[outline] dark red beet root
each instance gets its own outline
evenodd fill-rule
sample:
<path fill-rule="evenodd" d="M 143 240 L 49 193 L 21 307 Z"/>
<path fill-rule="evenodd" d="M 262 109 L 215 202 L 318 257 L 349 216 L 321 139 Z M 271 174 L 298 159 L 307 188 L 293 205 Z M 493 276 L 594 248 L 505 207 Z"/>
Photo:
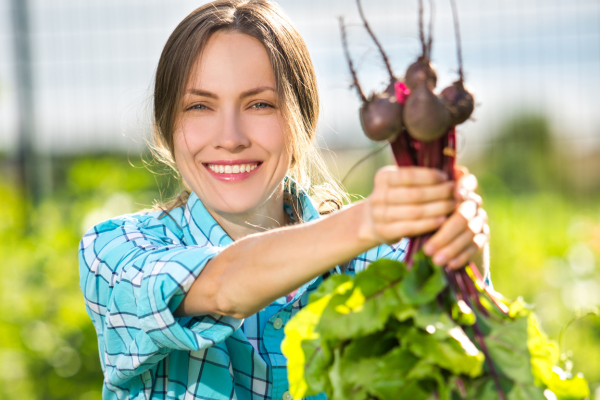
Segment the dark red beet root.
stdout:
<path fill-rule="evenodd" d="M 451 114 L 444 104 L 424 83 L 412 90 L 407 100 L 403 112 L 403 120 L 408 132 L 411 137 L 423 142 L 429 142 L 437 139 L 443 136 L 448 130 L 450 126 Z"/>
<path fill-rule="evenodd" d="M 426 84 L 429 90 L 433 90 L 437 83 L 437 75 L 435 71 L 428 60 L 423 57 L 419 57 L 419 59 L 408 67 L 405 76 L 405 81 L 408 88 L 412 90 L 424 83 Z"/>
<path fill-rule="evenodd" d="M 451 125 L 457 125 L 466 121 L 472 113 L 474 109 L 474 99 L 471 93 L 468 92 L 464 87 L 462 80 L 458 80 L 441 92 L 440 97 L 451 114 Z"/>
<path fill-rule="evenodd" d="M 396 81 L 394 79 L 382 94 L 373 94 L 361 107 L 360 114 L 361 124 L 366 136 L 375 141 L 391 140 L 402 130 L 402 112 L 403 106 L 397 101 L 394 86 Z"/>

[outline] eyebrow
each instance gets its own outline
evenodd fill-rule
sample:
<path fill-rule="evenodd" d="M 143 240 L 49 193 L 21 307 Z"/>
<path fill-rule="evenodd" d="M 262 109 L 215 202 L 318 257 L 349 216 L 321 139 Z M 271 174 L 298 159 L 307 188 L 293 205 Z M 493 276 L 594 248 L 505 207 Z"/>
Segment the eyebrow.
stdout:
<path fill-rule="evenodd" d="M 276 91 L 272 87 L 268 86 L 262 86 L 256 88 L 245 91 L 240 95 L 240 98 L 244 98 L 252 96 L 260 93 L 266 91 Z M 217 95 L 211 92 L 199 89 L 193 88 L 188 90 L 188 93 L 200 96 L 209 97 L 209 98 L 218 99 Z"/>

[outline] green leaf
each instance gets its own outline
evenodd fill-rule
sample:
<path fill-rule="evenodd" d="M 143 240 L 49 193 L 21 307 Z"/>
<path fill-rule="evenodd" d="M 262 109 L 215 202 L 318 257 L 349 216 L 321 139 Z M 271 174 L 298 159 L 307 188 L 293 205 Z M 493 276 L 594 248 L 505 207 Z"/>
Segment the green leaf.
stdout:
<path fill-rule="evenodd" d="M 570 377 L 559 368 L 558 367 L 553 367 L 551 375 L 551 379 L 547 383 L 548 389 L 554 393 L 559 400 L 580 400 L 590 396 L 590 390 L 586 379 L 580 374 Z"/>
<path fill-rule="evenodd" d="M 361 337 L 382 330 L 389 318 L 402 308 L 401 301 L 395 289 L 406 272 L 405 264 L 389 260 L 380 260 L 370 265 L 368 269 L 358 274 L 353 282 L 352 290 L 337 293 L 333 296 L 324 310 L 322 317 L 317 329 L 324 337 L 334 338 L 338 340 L 343 340 Z"/>
<path fill-rule="evenodd" d="M 398 347 L 381 357 L 377 358 L 365 359 L 358 363 L 358 367 L 354 375 L 354 380 L 357 386 L 365 389 L 368 393 L 381 400 L 395 400 L 399 398 L 404 398 L 418 400 L 425 399 L 429 396 L 429 392 L 423 390 L 420 386 L 417 380 L 408 378 L 409 373 L 417 363 L 418 359 L 407 350 Z"/>
<path fill-rule="evenodd" d="M 302 347 L 303 341 L 312 341 L 319 340 L 320 336 L 315 330 L 318 323 L 325 308 L 335 293 L 335 292 L 321 297 L 316 301 L 310 303 L 295 315 L 288 323 L 285 328 L 285 337 L 281 346 L 282 352 L 288 361 L 288 378 L 290 386 L 290 392 L 296 398 L 301 398 L 307 395 L 319 393 L 309 388 L 305 376 L 305 364 L 313 358 L 307 358 L 305 351 L 311 346 Z M 347 290 L 347 287 L 351 287 L 352 282 L 348 281 L 337 287 L 334 291 L 340 291 Z M 326 359 L 328 355 L 324 354 L 323 358 Z M 322 359 L 317 360 L 322 363 Z M 315 355 L 311 352 L 310 356 Z"/>
<path fill-rule="evenodd" d="M 441 267 L 434 265 L 429 257 L 426 257 L 421 250 L 413 259 L 413 266 L 401 283 L 399 293 L 403 301 L 407 304 L 419 305 L 427 303 L 431 301 L 446 287 L 447 283 L 444 272 Z"/>
<path fill-rule="evenodd" d="M 305 395 L 311 394 L 315 394 L 326 391 L 330 391 L 331 385 L 327 373 L 328 368 L 331 366 L 333 359 L 331 350 L 328 344 L 320 339 L 306 340 L 301 342 L 301 346 L 306 360 L 305 365 L 304 377 L 306 384 L 310 390 L 307 391 Z"/>
<path fill-rule="evenodd" d="M 528 318 L 519 317 L 513 321 L 497 322 L 478 313 L 477 319 L 485 335 L 484 340 L 494 364 L 499 371 L 510 379 L 518 383 L 534 383 L 531 366 L 529 351 L 527 345 L 527 336 Z"/>
<path fill-rule="evenodd" d="M 433 335 L 439 339 L 444 339 L 450 337 L 449 331 L 458 325 L 450 318 L 448 314 L 441 309 L 436 303 L 429 303 L 418 308 L 415 311 L 413 319 L 415 325 Z"/>
<path fill-rule="evenodd" d="M 324 297 L 334 292 L 336 288 L 347 282 L 352 281 L 352 277 L 348 275 L 340 275 L 336 274 L 330 276 L 321 283 L 316 291 L 311 294 L 309 300 L 310 303 L 315 302 Z"/>
<path fill-rule="evenodd" d="M 459 324 L 464 326 L 468 326 L 472 325 L 476 322 L 476 318 L 475 314 L 471 308 L 462 300 L 457 301 L 452 303 L 451 308 L 452 318 Z"/>
<path fill-rule="evenodd" d="M 398 346 L 398 341 L 396 337 L 396 328 L 388 324 L 385 330 L 364 337 L 358 338 L 350 342 L 344 349 L 344 357 L 348 360 L 358 360 L 362 358 L 370 358 L 382 356 L 394 348 Z"/>
<path fill-rule="evenodd" d="M 405 346 L 415 355 L 428 361 L 455 374 L 464 374 L 473 377 L 479 376 L 482 372 L 484 357 L 482 353 L 476 348 L 459 326 L 449 330 L 450 337 L 446 339 L 441 340 L 428 333 L 415 328 L 410 329 L 406 335 L 400 339 Z"/>

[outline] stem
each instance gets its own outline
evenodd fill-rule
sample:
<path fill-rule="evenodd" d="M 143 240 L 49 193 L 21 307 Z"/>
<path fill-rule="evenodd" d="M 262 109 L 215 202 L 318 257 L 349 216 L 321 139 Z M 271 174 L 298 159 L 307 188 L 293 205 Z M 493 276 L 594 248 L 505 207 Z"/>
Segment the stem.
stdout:
<path fill-rule="evenodd" d="M 472 324 L 476 337 L 480 344 L 482 352 L 484 353 L 485 359 L 493 379 L 495 383 L 498 394 L 501 400 L 506 400 L 504 393 L 500 384 L 499 377 L 492 360 L 482 335 L 481 330 L 480 331 L 477 319 L 473 325 Z M 468 293 L 467 289 L 461 279 L 459 274 L 455 274 L 460 291 L 464 294 Z M 464 300 L 471 309 L 475 310 L 470 300 L 468 295 L 464 295 Z"/>
<path fill-rule="evenodd" d="M 427 49 L 425 39 L 423 23 L 423 15 L 424 11 L 423 4 L 423 0 L 419 0 L 419 34 L 422 46 L 422 56 L 427 59 Z"/>
<path fill-rule="evenodd" d="M 467 394 L 466 389 L 464 383 L 461 378 L 457 378 L 456 381 L 456 383 L 460 393 L 460 395 L 462 399 L 466 399 Z"/>
<path fill-rule="evenodd" d="M 460 33 L 459 25 L 457 8 L 454 0 L 450 0 L 452 9 L 454 24 L 457 49 L 458 69 L 460 81 L 463 82 L 463 72 L 462 53 Z"/>
<path fill-rule="evenodd" d="M 390 76 L 390 81 L 395 79 L 390 65 L 389 60 L 381 45 L 372 31 L 364 15 L 361 4 L 360 0 L 357 0 L 358 11 L 365 28 L 375 43 L 378 48 L 383 59 Z"/>
<path fill-rule="evenodd" d="M 486 317 L 490 316 L 489 312 L 480 302 L 477 290 L 474 285 L 474 283 L 470 276 L 469 276 L 464 268 L 459 273 L 459 275 L 465 283 L 465 285 L 470 295 L 473 300 L 477 305 L 480 310 Z"/>
<path fill-rule="evenodd" d="M 482 334 L 480 330 L 477 321 L 473 326 L 474 331 L 477 338 L 479 342 L 483 352 L 491 374 L 497 389 L 498 395 L 501 400 L 506 400 L 506 398 L 500 383 L 499 376 L 497 372 L 490 356 Z"/>
<path fill-rule="evenodd" d="M 559 335 L 559 344 L 560 354 L 565 353 L 566 349 L 566 332 L 569 327 L 574 323 L 588 316 L 599 316 L 598 309 L 592 309 L 584 315 L 580 315 L 580 311 L 576 312 L 575 316 L 570 319 L 561 329 Z"/>
<path fill-rule="evenodd" d="M 501 312 L 507 315 L 509 314 L 509 310 L 507 306 L 495 297 L 479 272 L 478 268 L 474 264 L 473 262 L 469 262 L 469 267 L 475 276 L 477 280 L 481 282 L 481 285 L 488 296 Z"/>
<path fill-rule="evenodd" d="M 358 80 L 349 52 L 347 42 L 346 31 L 344 23 L 343 17 L 339 18 L 341 33 L 342 43 L 344 51 L 345 56 L 347 60 L 349 67 L 353 80 L 352 86 L 356 87 L 359 95 L 362 101 L 366 103 L 367 99 L 363 92 Z"/>
<path fill-rule="evenodd" d="M 427 49 L 428 55 L 428 59 L 431 59 L 432 44 L 433 36 L 433 22 L 435 14 L 435 9 L 434 0 L 430 0 L 430 22 L 429 27 L 428 42 Z"/>

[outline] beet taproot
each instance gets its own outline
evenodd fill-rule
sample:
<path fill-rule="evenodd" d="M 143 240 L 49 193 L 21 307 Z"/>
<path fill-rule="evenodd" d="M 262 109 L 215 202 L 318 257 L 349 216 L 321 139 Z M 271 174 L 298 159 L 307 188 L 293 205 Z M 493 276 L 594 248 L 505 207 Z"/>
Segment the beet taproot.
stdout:
<path fill-rule="evenodd" d="M 466 121 L 471 115 L 474 109 L 474 98 L 472 94 L 465 89 L 462 79 L 459 79 L 450 86 L 446 88 L 441 92 L 440 97 L 451 115 L 451 125 L 458 125 Z"/>
<path fill-rule="evenodd" d="M 404 106 L 403 113 L 403 120 L 407 130 L 411 137 L 420 141 L 429 142 L 437 139 L 446 134 L 450 126 L 451 114 L 444 104 L 428 87 L 423 81 L 421 84 L 412 90 Z"/>
<path fill-rule="evenodd" d="M 422 56 L 412 64 L 408 68 L 405 75 L 405 82 L 408 88 L 412 90 L 416 89 L 421 84 L 425 83 L 429 90 L 433 90 L 436 86 L 437 82 L 437 74 L 435 70 L 431 65 L 430 61 L 426 57 Z"/>
<path fill-rule="evenodd" d="M 363 103 L 360 109 L 360 119 L 362 127 L 367 137 L 375 141 L 393 140 L 403 127 L 402 116 L 402 112 L 403 106 L 397 101 L 395 91 L 395 85 L 396 81 L 392 81 L 383 93 L 379 94 L 373 94 L 367 101 Z"/>

